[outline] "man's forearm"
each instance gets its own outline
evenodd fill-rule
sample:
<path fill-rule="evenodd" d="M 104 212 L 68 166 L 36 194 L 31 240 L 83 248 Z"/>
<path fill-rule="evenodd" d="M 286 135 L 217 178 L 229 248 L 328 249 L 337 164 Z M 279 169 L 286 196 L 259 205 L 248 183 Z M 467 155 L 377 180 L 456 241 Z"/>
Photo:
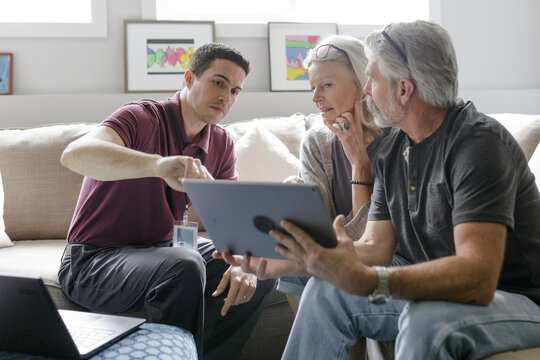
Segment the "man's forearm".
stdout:
<path fill-rule="evenodd" d="M 413 300 L 444 300 L 479 305 L 487 305 L 492 299 L 496 290 L 503 261 L 507 230 L 505 225 L 494 223 L 481 223 L 472 222 L 458 224 L 454 228 L 456 255 L 445 257 L 439 259 L 404 267 L 390 268 L 390 290 L 398 297 Z"/>
<path fill-rule="evenodd" d="M 62 155 L 61 160 L 62 165 L 79 174 L 98 180 L 107 181 L 148 177 L 153 177 L 157 175 L 155 171 L 157 162 L 161 159 L 161 155 L 148 154 L 127 148 L 116 144 L 101 140 L 95 139 L 86 139 L 83 141 L 75 141 L 68 146 Z"/>
<path fill-rule="evenodd" d="M 469 304 L 482 305 L 488 304 L 492 299 L 497 286 L 504 255 L 506 232 L 506 228 L 503 224 L 470 222 L 458 224 L 454 229 L 456 254 L 434 260 L 422 262 L 412 265 L 390 267 L 389 272 L 390 291 L 393 297 L 414 301 L 431 300 L 451 301 Z M 376 248 L 364 237 L 364 243 L 355 244 L 357 254 L 366 265 L 372 265 L 378 260 L 380 265 L 386 265 L 390 262 L 391 258 L 385 260 L 380 251 L 382 247 Z M 363 278 L 367 273 L 370 277 L 374 270 L 361 266 L 350 271 L 357 272 L 351 277 L 361 279 L 353 293 L 364 296 L 369 294 L 363 286 Z M 373 249 L 370 253 L 368 245 Z"/>
<path fill-rule="evenodd" d="M 367 266 L 380 265 L 388 266 L 391 261 L 393 253 L 393 249 L 388 249 L 376 246 L 368 242 L 364 242 L 362 239 L 354 242 L 354 246 L 357 254 L 363 264 Z"/>
<path fill-rule="evenodd" d="M 450 301 L 474 305 L 487 305 L 492 299 L 496 286 L 490 273 L 478 262 L 473 259 L 469 259 L 456 256 L 452 256 L 436 260 L 407 266 L 398 266 L 389 268 L 390 290 L 393 297 L 415 301 L 422 300 L 437 300 Z"/>

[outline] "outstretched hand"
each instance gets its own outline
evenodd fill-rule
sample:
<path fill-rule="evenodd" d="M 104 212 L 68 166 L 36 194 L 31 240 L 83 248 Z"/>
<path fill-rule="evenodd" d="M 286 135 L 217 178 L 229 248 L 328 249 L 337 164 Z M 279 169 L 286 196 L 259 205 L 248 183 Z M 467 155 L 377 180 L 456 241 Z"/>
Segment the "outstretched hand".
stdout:
<path fill-rule="evenodd" d="M 199 159 L 186 156 L 169 156 L 159 159 L 156 168 L 156 174 L 166 182 L 169 186 L 175 190 L 184 192 L 185 190 L 181 181 L 185 178 L 213 180 L 212 176 L 201 162 Z"/>
<path fill-rule="evenodd" d="M 222 294 L 229 285 L 229 289 L 227 296 L 224 300 L 224 305 L 221 311 L 222 316 L 226 315 L 231 306 L 234 306 L 249 302 L 256 291 L 257 285 L 257 278 L 252 274 L 245 273 L 237 266 L 230 266 L 223 275 L 222 279 L 218 285 L 212 296 L 216 297 Z"/>
<path fill-rule="evenodd" d="M 287 275 L 303 274 L 306 272 L 296 264 L 288 260 L 272 259 L 254 257 L 249 254 L 245 254 L 242 256 L 238 255 L 234 255 L 227 251 L 220 253 L 216 251 L 211 255 L 215 258 L 222 259 L 229 264 L 235 266 L 240 266 L 244 272 L 256 275 L 257 278 L 262 280 L 279 277 Z"/>

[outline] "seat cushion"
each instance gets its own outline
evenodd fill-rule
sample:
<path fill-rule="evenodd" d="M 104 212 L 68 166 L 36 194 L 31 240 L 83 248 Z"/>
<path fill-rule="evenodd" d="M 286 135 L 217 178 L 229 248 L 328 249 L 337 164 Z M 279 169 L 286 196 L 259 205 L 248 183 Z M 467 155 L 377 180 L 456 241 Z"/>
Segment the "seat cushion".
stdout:
<path fill-rule="evenodd" d="M 197 360 L 197 353 L 193 335 L 188 331 L 184 329 L 168 325 L 148 323 L 141 325 L 140 329 L 91 358 L 91 360 L 120 359 L 148 359 L 146 358 L 160 359 Z"/>
<path fill-rule="evenodd" d="M 197 360 L 197 353 L 193 335 L 187 330 L 173 326 L 159 324 L 145 323 L 136 331 L 90 358 L 92 360 L 119 359 L 127 360 L 138 359 L 159 359 L 182 360 Z M 5 352 L 0 352 L 0 358 L 18 360 L 35 360 L 46 359 L 42 357 L 24 354 L 14 353 L 9 354 Z"/>
<path fill-rule="evenodd" d="M 33 277 L 41 277 L 46 284 L 50 284 L 58 286 L 58 277 L 57 275 L 60 265 L 61 258 L 67 241 L 61 238 L 60 240 L 36 240 L 14 241 L 13 246 L 0 249 L 0 274 L 6 274 Z"/>

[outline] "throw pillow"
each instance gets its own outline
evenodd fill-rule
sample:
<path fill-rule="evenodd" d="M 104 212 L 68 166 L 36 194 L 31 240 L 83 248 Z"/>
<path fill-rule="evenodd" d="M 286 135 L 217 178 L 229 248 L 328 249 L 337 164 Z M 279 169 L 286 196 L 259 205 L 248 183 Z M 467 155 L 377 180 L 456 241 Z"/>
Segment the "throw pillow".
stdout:
<path fill-rule="evenodd" d="M 2 247 L 11 246 L 13 245 L 10 239 L 6 233 L 5 230 L 5 226 L 3 218 L 4 208 L 4 198 L 3 185 L 2 181 L 1 172 L 0 173 L 0 248 Z"/>
<path fill-rule="evenodd" d="M 306 131 L 313 127 L 323 124 L 323 122 L 322 115 L 319 113 L 313 113 L 306 115 L 305 119 L 306 125 Z"/>
<path fill-rule="evenodd" d="M 239 141 L 245 134 L 247 130 L 251 128 L 253 125 L 253 121 L 251 120 L 245 120 L 247 121 L 235 122 L 230 124 L 226 124 L 223 126 L 227 131 L 232 138 L 234 142 L 235 143 Z"/>
<path fill-rule="evenodd" d="M 243 181 L 258 181 L 281 182 L 287 177 L 291 175 L 297 175 L 300 162 L 298 158 L 291 154 L 287 148 L 279 139 L 263 126 L 257 123 L 248 129 L 244 135 L 235 145 L 235 152 L 237 156 L 237 170 L 239 174 L 239 179 Z"/>
<path fill-rule="evenodd" d="M 300 144 L 306 132 L 305 114 L 297 113 L 287 117 L 264 118 L 254 119 L 254 122 L 264 126 L 267 129 L 280 140 L 295 157 L 299 157 Z"/>
<path fill-rule="evenodd" d="M 494 118 L 507 128 L 521 146 L 528 160 L 530 159 L 540 140 L 540 115 L 507 114 L 490 114 L 490 116 Z"/>
<path fill-rule="evenodd" d="M 540 190 L 540 146 L 538 146 L 535 151 L 530 160 L 528 164 L 531 170 L 534 175 L 536 180 L 536 184 L 539 190 Z"/>
<path fill-rule="evenodd" d="M 303 114 L 298 113 L 287 117 L 278 117 L 258 118 L 248 121 L 235 122 L 224 126 L 231 136 L 235 143 L 241 139 L 245 134 L 256 123 L 264 127 L 268 130 L 280 140 L 294 156 L 298 157 L 301 141 L 306 132 L 306 125 Z"/>

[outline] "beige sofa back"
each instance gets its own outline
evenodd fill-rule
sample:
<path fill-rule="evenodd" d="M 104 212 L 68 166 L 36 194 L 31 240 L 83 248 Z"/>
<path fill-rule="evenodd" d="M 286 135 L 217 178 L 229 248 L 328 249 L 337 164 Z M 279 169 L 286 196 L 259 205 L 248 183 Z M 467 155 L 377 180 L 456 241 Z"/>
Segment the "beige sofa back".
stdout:
<path fill-rule="evenodd" d="M 0 130 L 0 170 L 2 174 L 5 195 L 4 216 L 7 234 L 14 240 L 65 239 L 80 189 L 82 177 L 61 166 L 59 161 L 61 153 L 68 143 L 96 127 L 98 124 L 61 124 L 20 130 Z M 224 126 L 235 140 L 238 159 L 237 167 L 241 180 L 258 181 L 281 181 L 287 176 L 297 174 L 299 164 L 298 153 L 301 140 L 308 129 L 322 123 L 319 115 L 294 114 L 288 117 L 252 119 Z M 537 146 L 540 139 L 540 115 L 503 114 L 491 114 L 506 126 L 522 146 L 540 187 L 540 150 Z"/>
<path fill-rule="evenodd" d="M 82 181 L 82 176 L 75 174 L 61 165 L 59 160 L 62 152 L 68 143 L 84 134 L 98 125 L 96 124 L 70 124 L 48 126 L 19 130 L 0 130 L 0 167 L 2 174 L 5 195 L 4 216 L 6 231 L 12 240 L 45 239 L 60 239 L 65 238 L 77 199 Z"/>

